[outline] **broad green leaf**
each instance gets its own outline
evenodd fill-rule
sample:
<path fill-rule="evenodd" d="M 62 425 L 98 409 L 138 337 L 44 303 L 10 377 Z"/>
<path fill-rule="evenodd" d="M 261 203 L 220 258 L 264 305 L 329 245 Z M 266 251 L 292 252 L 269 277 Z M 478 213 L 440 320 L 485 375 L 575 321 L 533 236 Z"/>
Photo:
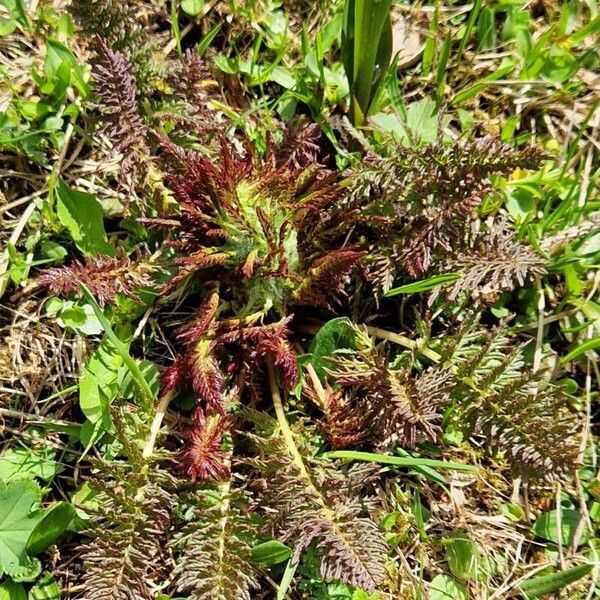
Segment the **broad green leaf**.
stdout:
<path fill-rule="evenodd" d="M 128 346 L 122 342 L 114 332 L 110 323 L 106 317 L 90 291 L 84 284 L 80 284 L 83 296 L 92 307 L 97 317 L 101 324 L 108 339 L 114 346 L 116 350 L 129 370 L 133 379 L 135 385 L 139 393 L 140 399 L 149 409 L 154 399 L 154 394 L 148 382 L 144 376 L 137 362 L 130 356 Z"/>
<path fill-rule="evenodd" d="M 266 565 L 274 565 L 288 560 L 292 554 L 291 548 L 276 540 L 270 540 L 254 546 L 251 550 L 252 559 L 257 563 L 260 563 Z"/>
<path fill-rule="evenodd" d="M 474 543 L 465 535 L 457 535 L 447 539 L 442 542 L 446 548 L 446 559 L 452 574 L 457 578 L 461 580 L 484 581 L 489 579 L 492 574 L 494 567 L 490 559 L 482 554 Z"/>
<path fill-rule="evenodd" d="M 72 82 L 84 98 L 89 94 L 89 86 L 85 81 L 84 72 L 71 50 L 59 41 L 52 39 L 48 39 L 46 46 L 46 54 L 44 66 L 44 71 L 48 82 L 51 82 L 57 78 L 65 80 L 64 70 L 66 69 L 67 75 L 66 79 Z M 62 68 L 63 72 L 59 72 Z"/>
<path fill-rule="evenodd" d="M 563 546 L 567 547 L 572 543 L 578 526 L 581 519 L 580 513 L 574 509 L 560 509 L 560 534 L 559 531 L 559 522 L 557 511 L 551 511 L 543 513 L 537 518 L 532 528 L 534 534 L 540 537 L 558 544 L 559 540 L 559 535 Z M 585 528 L 579 540 L 579 546 L 588 542 L 590 536 L 589 531 Z"/>
<path fill-rule="evenodd" d="M 545 51 L 543 63 L 539 73 L 556 83 L 563 83 L 570 79 L 576 72 L 579 66 L 577 59 L 566 49 L 558 47 L 551 47 Z"/>
<path fill-rule="evenodd" d="M 109 408 L 119 391 L 125 372 L 123 359 L 110 341 L 105 340 L 96 350 L 90 358 L 82 371 L 79 387 L 79 397 L 80 407 L 84 415 L 93 423 L 101 422 L 105 430 L 109 428 L 111 423 Z"/>
<path fill-rule="evenodd" d="M 104 227 L 102 207 L 93 195 L 70 189 L 61 178 L 57 185 L 57 215 L 62 225 L 67 228 L 74 242 L 81 251 L 88 255 L 103 254 L 112 256 L 115 252 L 108 243 Z"/>
<path fill-rule="evenodd" d="M 361 334 L 347 317 L 340 317 L 331 320 L 321 327 L 314 337 L 310 347 L 309 352 L 312 356 L 311 363 L 320 378 L 324 378 L 324 369 L 327 357 L 332 357 L 336 350 L 345 349 L 357 349 L 358 338 Z"/>
<path fill-rule="evenodd" d="M 546 596 L 560 590 L 566 586 L 579 580 L 591 572 L 593 568 L 593 564 L 585 564 L 551 574 L 537 577 L 524 581 L 519 587 L 526 599 L 532 599 Z"/>
<path fill-rule="evenodd" d="M 189 15 L 194 16 L 198 15 L 203 9 L 205 4 L 205 0 L 181 0 L 181 7 L 183 11 Z"/>
<path fill-rule="evenodd" d="M 496 30 L 495 13 L 494 9 L 486 6 L 481 9 L 478 25 L 478 50 L 489 50 L 496 47 Z"/>
<path fill-rule="evenodd" d="M 154 396 L 157 396 L 159 392 L 161 383 L 160 380 L 160 370 L 155 364 L 149 361 L 138 361 L 140 370 L 148 384 Z M 136 390 L 136 386 L 134 381 L 130 372 L 126 371 L 121 387 L 121 391 L 124 398 L 135 398 Z"/>
<path fill-rule="evenodd" d="M 518 222 L 522 222 L 535 208 L 535 199 L 531 193 L 528 190 L 521 186 L 515 186 L 514 188 L 507 191 L 505 195 L 505 206 L 511 216 Z"/>
<path fill-rule="evenodd" d="M 453 578 L 444 574 L 439 574 L 428 584 L 429 592 L 429 600 L 468 600 L 467 590 L 464 585 L 458 582 Z"/>
<path fill-rule="evenodd" d="M 42 242 L 41 246 L 41 250 L 42 254 L 50 259 L 57 261 L 64 259 L 68 255 L 67 249 L 55 242 L 49 240 Z"/>
<path fill-rule="evenodd" d="M 27 594 L 24 587 L 22 583 L 17 583 L 9 579 L 8 579 L 0 585 L 0 600 L 27 600 Z"/>
<path fill-rule="evenodd" d="M 457 273 L 447 273 L 433 276 L 425 279 L 391 289 L 385 294 L 386 297 L 390 297 L 401 294 L 408 294 L 425 292 L 447 283 L 455 281 L 461 278 L 461 275 Z"/>
<path fill-rule="evenodd" d="M 30 22 L 26 12 L 25 5 L 23 0 L 0 0 L 0 5 L 5 6 L 12 18 L 16 19 L 23 27 L 30 28 Z"/>
<path fill-rule="evenodd" d="M 28 600 L 60 600 L 61 594 L 58 585 L 50 572 L 45 572 L 43 575 L 29 591 Z"/>
<path fill-rule="evenodd" d="M 64 301 L 57 317 L 57 322 L 60 326 L 70 328 L 86 335 L 99 335 L 103 330 L 100 323 L 95 315 L 92 307 L 88 304 L 79 304 L 72 301 Z"/>
<path fill-rule="evenodd" d="M 19 447 L 9 449 L 0 456 L 0 479 L 6 483 L 13 480 L 38 477 L 47 481 L 51 480 L 61 469 L 59 465 L 53 460 L 55 455 L 53 449 L 47 446 L 35 449 Z"/>
<path fill-rule="evenodd" d="M 41 491 L 38 485 L 30 480 L 20 480 L 6 484 L 0 480 L 0 576 L 7 574 L 15 581 L 30 581 L 38 575 L 41 569 L 39 561 L 30 558 L 26 553 L 27 541 L 35 527 L 43 517 L 43 513 L 38 507 L 41 495 Z"/>
<path fill-rule="evenodd" d="M 69 502 L 60 501 L 55 504 L 46 510 L 43 517 L 33 530 L 27 542 L 27 553 L 34 556 L 43 552 L 56 542 L 67 529 L 69 524 L 75 515 L 74 507 Z"/>
<path fill-rule="evenodd" d="M 16 20 L 11 17 L 0 17 L 0 36 L 4 36 L 8 35 L 12 33 L 16 30 L 17 24 Z"/>
<path fill-rule="evenodd" d="M 526 517 L 525 513 L 523 509 L 520 505 L 511 503 L 504 503 L 500 505 L 500 512 L 510 520 L 513 522 L 517 522 L 524 521 Z"/>
<path fill-rule="evenodd" d="M 427 98 L 410 104 L 406 109 L 405 116 L 384 114 L 380 113 L 371 117 L 371 121 L 383 130 L 391 133 L 396 140 L 405 145 L 409 145 L 413 139 L 422 144 L 433 142 L 437 138 L 440 124 L 437 114 L 435 102 Z M 448 117 L 444 117 L 441 123 L 443 127 L 448 121 Z"/>

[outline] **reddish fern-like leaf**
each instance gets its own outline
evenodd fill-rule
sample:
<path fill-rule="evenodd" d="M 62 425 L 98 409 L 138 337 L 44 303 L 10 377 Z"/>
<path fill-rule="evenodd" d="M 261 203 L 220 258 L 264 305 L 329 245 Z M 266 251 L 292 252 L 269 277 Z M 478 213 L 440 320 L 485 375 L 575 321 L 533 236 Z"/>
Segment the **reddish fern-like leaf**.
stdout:
<path fill-rule="evenodd" d="M 153 269 L 150 265 L 140 262 L 134 262 L 126 257 L 115 258 L 109 257 L 96 258 L 90 256 L 83 261 L 76 260 L 67 266 L 51 268 L 44 270 L 37 280 L 38 284 L 57 294 L 76 294 L 80 292 L 80 283 L 84 283 L 96 298 L 101 307 L 114 300 L 116 294 L 122 294 L 135 300 L 139 300 L 138 294 L 139 288 L 150 287 L 153 281 L 150 275 Z"/>
<path fill-rule="evenodd" d="M 179 456 L 180 469 L 194 481 L 215 481 L 225 479 L 228 475 L 229 469 L 226 463 L 226 455 L 222 448 L 222 439 L 230 424 L 229 418 L 219 414 L 208 415 L 200 408 L 196 408 L 194 415 L 194 424 L 187 429 L 184 435 L 185 447 Z"/>

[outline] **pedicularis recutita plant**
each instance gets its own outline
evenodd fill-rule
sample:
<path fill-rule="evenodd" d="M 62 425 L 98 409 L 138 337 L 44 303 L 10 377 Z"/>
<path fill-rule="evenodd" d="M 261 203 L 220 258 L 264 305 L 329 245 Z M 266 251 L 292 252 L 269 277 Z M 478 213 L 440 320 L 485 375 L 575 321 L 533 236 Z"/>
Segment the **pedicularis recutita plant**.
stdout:
<path fill-rule="evenodd" d="M 115 437 L 122 445 L 110 461 L 97 461 L 93 484 L 104 499 L 91 545 L 85 549 L 86 593 L 89 598 L 149 598 L 152 585 L 171 578 L 172 588 L 198 599 L 249 599 L 261 576 L 250 550 L 257 541 L 274 537 L 292 546 L 291 565 L 297 564 L 306 550 L 317 551 L 322 578 L 340 580 L 374 592 L 394 570 L 386 560 L 388 545 L 377 523 L 383 511 L 380 470 L 324 461 L 321 450 L 360 449 L 384 453 L 423 448 L 432 441 L 444 448 L 443 427 L 450 420 L 464 438 L 483 437 L 494 460 L 507 460 L 518 475 L 558 477 L 577 461 L 577 451 L 566 394 L 542 373 L 525 368 L 522 345 L 512 339 L 506 323 L 491 330 L 474 316 L 456 318 L 451 306 L 469 300 L 475 313 L 493 296 L 544 272 L 544 260 L 507 231 L 505 220 L 492 217 L 482 222 L 476 214 L 485 196 L 493 193 L 492 177 L 509 175 L 515 168 L 536 169 L 545 156 L 534 148 L 515 150 L 492 138 L 452 142 L 442 139 L 418 149 L 402 148 L 390 141 L 342 173 L 327 167 L 319 127 L 284 133 L 282 143 L 268 140 L 266 153 L 258 153 L 244 136 L 227 136 L 211 122 L 204 148 L 182 147 L 165 132 L 153 132 L 139 115 L 127 56 L 100 42 L 97 95 L 116 126 L 107 131 L 131 165 L 150 160 L 162 179 L 169 201 L 138 208 L 137 225 L 146 228 L 152 253 L 140 248 L 130 257 L 90 258 L 45 271 L 38 281 L 56 293 L 77 294 L 76 282 L 82 282 L 106 309 L 125 296 L 140 304 L 142 291 L 154 290 L 158 299 L 146 309 L 158 311 L 177 305 L 184 316 L 168 334 L 176 356 L 163 365 L 161 394 L 155 415 L 136 415 L 117 403 L 111 409 Z M 408 281 L 450 269 L 461 279 L 436 291 L 439 319 L 416 322 L 421 335 L 417 341 L 378 327 L 380 313 L 395 314 L 400 304 L 383 296 L 395 280 Z M 349 317 L 332 335 L 311 338 L 324 321 L 341 316 Z M 135 428 L 143 430 L 145 445 L 129 439 Z M 358 96 L 354 100 L 365 114 L 369 106 Z M 164 566 L 174 560 L 174 575 Z"/>

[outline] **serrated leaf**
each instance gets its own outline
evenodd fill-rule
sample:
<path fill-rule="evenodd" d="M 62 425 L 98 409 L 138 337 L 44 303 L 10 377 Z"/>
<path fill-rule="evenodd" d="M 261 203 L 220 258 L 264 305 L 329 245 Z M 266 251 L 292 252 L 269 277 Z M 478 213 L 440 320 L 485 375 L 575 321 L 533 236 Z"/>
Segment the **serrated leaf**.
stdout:
<path fill-rule="evenodd" d="M 56 205 L 57 215 L 61 223 L 69 232 L 73 240 L 79 249 L 86 254 L 91 255 L 101 254 L 113 256 L 115 252 L 108 243 L 104 227 L 103 219 L 104 215 L 102 207 L 93 195 L 75 190 L 70 189 L 61 178 L 57 185 Z"/>
<path fill-rule="evenodd" d="M 6 484 L 0 480 L 0 575 L 6 574 L 16 581 L 27 581 L 35 577 L 41 569 L 40 562 L 27 556 L 26 548 L 28 539 L 35 527 L 43 517 L 43 513 L 38 509 L 41 493 L 39 486 L 31 480 L 20 480 Z"/>

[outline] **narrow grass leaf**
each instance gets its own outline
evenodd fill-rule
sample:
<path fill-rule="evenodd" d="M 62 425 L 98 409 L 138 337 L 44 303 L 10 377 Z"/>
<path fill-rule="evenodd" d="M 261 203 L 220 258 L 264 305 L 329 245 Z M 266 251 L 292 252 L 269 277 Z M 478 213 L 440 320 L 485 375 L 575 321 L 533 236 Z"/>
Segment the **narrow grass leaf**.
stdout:
<path fill-rule="evenodd" d="M 100 322 L 107 337 L 113 344 L 131 373 L 134 384 L 137 388 L 143 399 L 147 404 L 152 404 L 154 395 L 140 368 L 134 359 L 130 355 L 127 348 L 114 332 L 110 323 L 106 317 L 90 291 L 84 284 L 80 284 L 84 298 L 92 307 L 97 317 Z"/>
<path fill-rule="evenodd" d="M 551 594 L 560 590 L 566 586 L 579 580 L 591 572 L 593 568 L 593 564 L 585 564 L 548 575 L 533 578 L 524 582 L 519 586 L 521 591 L 527 600 L 537 598 Z"/>
<path fill-rule="evenodd" d="M 338 459 L 357 460 L 367 462 L 373 462 L 402 467 L 428 467 L 468 472 L 473 472 L 477 469 L 471 465 L 446 461 L 413 457 L 401 457 L 384 455 L 373 453 L 357 451 L 342 451 L 327 452 L 322 455 L 329 459 Z"/>

